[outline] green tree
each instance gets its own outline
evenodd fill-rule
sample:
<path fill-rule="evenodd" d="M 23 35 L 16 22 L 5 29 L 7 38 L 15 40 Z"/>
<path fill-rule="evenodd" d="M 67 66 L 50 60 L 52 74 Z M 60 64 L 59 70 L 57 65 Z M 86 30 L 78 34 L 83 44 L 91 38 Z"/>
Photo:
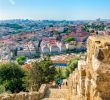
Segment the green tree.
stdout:
<path fill-rule="evenodd" d="M 17 58 L 16 57 L 16 62 L 17 60 L 18 64 L 23 65 L 25 63 L 26 57 L 25 56 L 21 56 Z"/>
<path fill-rule="evenodd" d="M 30 79 L 29 77 L 30 81 L 29 79 L 30 84 L 29 82 L 30 88 L 32 86 L 36 86 L 36 90 L 38 90 L 41 84 L 48 83 L 54 80 L 56 72 L 56 70 L 54 66 L 52 66 L 52 63 L 50 59 L 48 58 L 50 57 L 47 57 L 42 60 L 38 62 L 38 61 L 33 62 L 32 64 L 32 68 L 30 70 Z"/>
<path fill-rule="evenodd" d="M 61 69 L 57 69 L 56 72 L 57 72 L 55 77 L 57 78 L 55 79 L 60 79 L 64 78 L 63 74 L 63 70 Z"/>
<path fill-rule="evenodd" d="M 69 37 L 64 40 L 66 42 L 70 42 L 75 40 L 74 37 Z"/>
<path fill-rule="evenodd" d="M 70 72 L 68 68 L 67 67 L 64 71 L 64 77 L 67 78 L 69 77 Z"/>
<path fill-rule="evenodd" d="M 24 81 L 23 83 L 22 79 L 25 75 L 25 73 L 21 68 L 20 66 L 14 63 L 8 63 L 6 64 L 1 64 L 0 67 L 0 85 L 4 86 L 6 90 L 7 91 L 11 91 L 13 93 L 14 92 L 18 92 L 26 89 L 25 88 L 24 86 L 23 88 Z"/>
<path fill-rule="evenodd" d="M 71 28 L 70 30 L 69 28 L 66 32 L 67 34 L 72 32 Z"/>
<path fill-rule="evenodd" d="M 12 51 L 14 57 L 17 56 L 17 48 L 13 50 Z"/>
<path fill-rule="evenodd" d="M 0 85 L 0 94 L 6 91 L 5 87 L 2 85 Z"/>
<path fill-rule="evenodd" d="M 58 31 L 53 31 L 54 34 L 59 35 L 61 33 Z"/>
<path fill-rule="evenodd" d="M 72 73 L 75 69 L 76 67 L 77 69 L 78 59 L 79 58 L 73 58 L 75 59 L 71 59 L 68 64 L 65 70 L 65 77 L 67 78 L 71 72 Z"/>

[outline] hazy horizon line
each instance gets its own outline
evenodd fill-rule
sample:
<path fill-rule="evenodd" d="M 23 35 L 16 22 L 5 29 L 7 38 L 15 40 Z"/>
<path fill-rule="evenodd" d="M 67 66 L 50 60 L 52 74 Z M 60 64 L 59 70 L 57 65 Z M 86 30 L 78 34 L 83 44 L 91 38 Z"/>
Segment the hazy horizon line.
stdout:
<path fill-rule="evenodd" d="M 77 21 L 90 20 L 98 20 L 96 19 L 105 20 L 110 20 L 110 19 L 106 18 L 100 18 L 88 19 L 39 19 L 27 18 L 9 18 L 5 19 L 0 19 L 0 21 L 13 20 L 32 20 L 41 21 L 46 20 L 59 21 Z"/>

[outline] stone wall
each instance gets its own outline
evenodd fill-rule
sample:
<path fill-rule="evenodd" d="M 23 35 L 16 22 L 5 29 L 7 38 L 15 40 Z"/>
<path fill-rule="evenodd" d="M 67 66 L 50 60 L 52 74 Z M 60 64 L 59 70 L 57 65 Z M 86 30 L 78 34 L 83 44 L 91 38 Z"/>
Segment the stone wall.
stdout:
<path fill-rule="evenodd" d="M 78 63 L 78 67 L 70 76 L 68 80 L 69 87 L 70 93 L 71 97 L 72 96 L 71 100 L 74 96 L 78 96 L 78 100 L 110 100 L 110 36 L 90 36 L 87 42 L 87 60 L 80 60 Z"/>
<path fill-rule="evenodd" d="M 44 95 L 47 89 L 47 85 L 46 84 L 42 84 L 38 92 L 35 91 L 31 92 L 22 92 L 15 94 L 6 94 L 8 93 L 2 94 L 0 96 L 0 100 L 39 100 L 44 97 Z"/>

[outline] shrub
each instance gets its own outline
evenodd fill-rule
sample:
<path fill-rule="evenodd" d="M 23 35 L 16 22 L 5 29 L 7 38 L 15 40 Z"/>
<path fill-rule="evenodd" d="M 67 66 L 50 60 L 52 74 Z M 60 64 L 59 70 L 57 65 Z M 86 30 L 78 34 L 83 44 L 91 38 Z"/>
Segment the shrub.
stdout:
<path fill-rule="evenodd" d="M 66 42 L 70 42 L 75 40 L 74 37 L 69 37 L 64 40 Z"/>
<path fill-rule="evenodd" d="M 25 56 L 21 56 L 19 57 L 15 60 L 19 63 L 17 64 L 23 65 L 25 63 L 26 57 Z"/>
<path fill-rule="evenodd" d="M 5 87 L 2 85 L 0 85 L 0 94 L 6 91 Z"/>
<path fill-rule="evenodd" d="M 33 86 L 32 85 L 36 86 L 36 90 L 38 90 L 41 84 L 49 83 L 49 82 L 53 81 L 56 73 L 56 70 L 54 66 L 52 66 L 52 63 L 50 59 L 48 58 L 44 58 L 44 59 L 38 62 L 39 61 L 36 61 L 32 63 L 32 67 L 29 72 L 29 76 L 27 82 L 29 86 Z"/>
<path fill-rule="evenodd" d="M 23 83 L 22 79 L 25 75 L 25 73 L 21 68 L 21 67 L 14 63 L 6 63 L 8 64 L 4 64 L 0 65 L 0 85 L 3 85 L 5 87 L 6 91 L 11 91 L 13 93 L 14 92 L 18 92 L 26 89 L 25 88 L 24 86 L 23 88 L 24 81 Z"/>

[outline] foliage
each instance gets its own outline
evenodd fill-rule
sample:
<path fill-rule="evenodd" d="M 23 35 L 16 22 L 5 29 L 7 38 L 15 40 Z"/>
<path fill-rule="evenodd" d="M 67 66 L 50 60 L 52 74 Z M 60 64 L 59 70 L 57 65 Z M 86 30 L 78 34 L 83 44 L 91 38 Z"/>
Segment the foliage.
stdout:
<path fill-rule="evenodd" d="M 70 42 L 75 40 L 74 37 L 69 37 L 64 40 L 66 42 Z"/>
<path fill-rule="evenodd" d="M 64 78 L 68 78 L 70 73 L 71 72 L 67 69 L 69 68 L 65 68 L 64 72 L 63 76 L 64 74 Z"/>
<path fill-rule="evenodd" d="M 92 24 L 91 27 L 94 29 L 101 31 L 103 31 L 105 27 L 103 23 L 99 25 Z"/>
<path fill-rule="evenodd" d="M 55 79 L 57 80 L 61 79 L 68 78 L 70 73 L 72 73 L 75 69 L 76 67 L 77 69 L 78 59 L 79 58 L 73 58 L 75 59 L 71 59 L 68 64 L 66 68 L 62 69 L 60 69 L 60 68 L 56 70 L 56 74 Z"/>
<path fill-rule="evenodd" d="M 24 81 L 23 83 L 22 79 L 25 75 L 24 71 L 21 69 L 21 67 L 14 63 L 6 63 L 8 64 L 4 64 L 0 65 L 0 85 L 3 85 L 5 87 L 6 91 L 17 92 L 21 91 L 25 89 L 25 87 L 23 87 Z"/>
<path fill-rule="evenodd" d="M 91 28 L 96 31 L 103 31 L 105 27 L 106 26 L 102 23 L 98 24 L 100 25 L 94 24 L 90 24 L 92 25 L 86 24 L 84 25 L 83 30 L 87 32 L 89 32 L 90 27 Z M 94 31 L 90 32 L 93 33 L 93 32 Z"/>
<path fill-rule="evenodd" d="M 72 32 L 72 29 L 69 27 L 65 27 L 63 33 L 68 34 Z"/>
<path fill-rule="evenodd" d="M 12 50 L 13 56 L 17 56 L 17 48 Z"/>
<path fill-rule="evenodd" d="M 0 85 L 0 94 L 6 91 L 5 87 L 2 85 Z"/>
<path fill-rule="evenodd" d="M 71 59 L 68 64 L 65 70 L 65 77 L 68 77 L 70 73 L 72 73 L 75 69 L 76 67 L 77 69 L 78 59 L 79 58 L 73 58 L 75 59 Z"/>
<path fill-rule="evenodd" d="M 26 57 L 25 56 L 21 56 L 19 57 L 15 60 L 19 63 L 17 64 L 23 65 L 25 63 Z"/>
<path fill-rule="evenodd" d="M 54 34 L 59 35 L 61 33 L 58 31 L 53 31 Z"/>
<path fill-rule="evenodd" d="M 35 86 L 36 85 L 37 90 L 38 90 L 41 84 L 48 83 L 54 80 L 56 72 L 56 70 L 54 66 L 52 66 L 52 63 L 50 59 L 48 58 L 50 57 L 47 57 L 42 60 L 38 62 L 38 61 L 33 62 L 32 65 L 32 69 L 31 67 L 29 74 L 30 72 L 30 77 L 28 81 L 30 86 L 34 85 Z"/>
<path fill-rule="evenodd" d="M 8 24 L 8 23 L 4 25 L 0 25 L 1 26 L 8 27 L 16 29 L 22 29 L 23 27 L 17 24 Z"/>
<path fill-rule="evenodd" d="M 73 31 L 71 30 L 66 31 L 69 33 L 70 33 Z"/>
<path fill-rule="evenodd" d="M 90 32 L 89 31 L 90 26 L 88 25 L 84 25 L 84 26 L 82 30 L 86 32 Z"/>
<path fill-rule="evenodd" d="M 63 69 L 60 69 L 60 68 L 56 70 L 56 74 L 55 78 L 57 79 L 61 79 L 64 78 L 63 73 Z"/>

